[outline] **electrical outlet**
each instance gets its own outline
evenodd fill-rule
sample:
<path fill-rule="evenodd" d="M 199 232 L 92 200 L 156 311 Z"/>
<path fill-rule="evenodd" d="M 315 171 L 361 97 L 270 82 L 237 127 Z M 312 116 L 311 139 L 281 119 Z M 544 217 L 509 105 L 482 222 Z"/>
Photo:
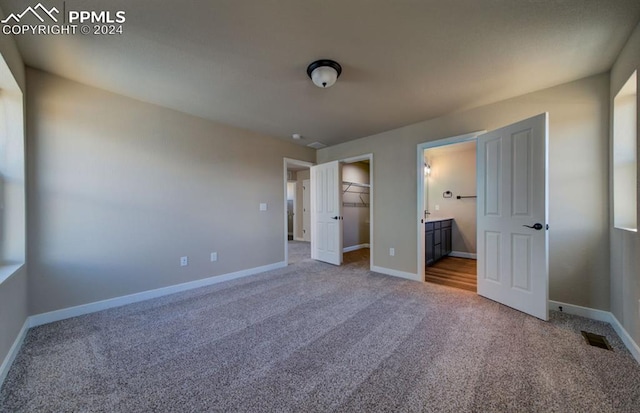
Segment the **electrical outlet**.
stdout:
<path fill-rule="evenodd" d="M 395 248 L 390 248 L 389 251 L 389 255 L 391 256 L 395 256 Z"/>
<path fill-rule="evenodd" d="M 188 256 L 184 256 L 180 258 L 180 266 L 185 267 L 183 266 L 188 266 Z"/>
<path fill-rule="evenodd" d="M 259 206 L 259 210 L 262 211 L 267 211 L 267 204 L 265 203 L 260 203 Z"/>
<path fill-rule="evenodd" d="M 210 256 L 210 260 L 211 262 L 215 262 L 219 259 L 218 258 L 217 252 L 211 252 Z"/>
<path fill-rule="evenodd" d="M 435 209 L 437 212 L 440 208 L 438 204 L 435 205 Z"/>

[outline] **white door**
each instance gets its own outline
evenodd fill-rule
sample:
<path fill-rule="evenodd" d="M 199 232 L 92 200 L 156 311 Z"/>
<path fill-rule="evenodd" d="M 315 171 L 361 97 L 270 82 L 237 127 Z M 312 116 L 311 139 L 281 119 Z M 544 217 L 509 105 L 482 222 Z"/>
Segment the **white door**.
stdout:
<path fill-rule="evenodd" d="M 342 248 L 343 242 L 342 235 L 342 212 L 341 169 L 339 161 L 335 161 L 311 167 L 311 178 L 310 182 L 311 194 L 311 255 L 314 259 L 337 265 L 342 264 Z"/>
<path fill-rule="evenodd" d="M 478 294 L 544 320 L 548 320 L 548 245 L 547 222 L 547 167 L 548 113 L 539 115 L 479 136 L 477 144 L 477 196 Z"/>
<path fill-rule="evenodd" d="M 311 232 L 310 217 L 310 180 L 303 180 L 303 239 L 308 242 L 311 240 L 310 236 Z"/>

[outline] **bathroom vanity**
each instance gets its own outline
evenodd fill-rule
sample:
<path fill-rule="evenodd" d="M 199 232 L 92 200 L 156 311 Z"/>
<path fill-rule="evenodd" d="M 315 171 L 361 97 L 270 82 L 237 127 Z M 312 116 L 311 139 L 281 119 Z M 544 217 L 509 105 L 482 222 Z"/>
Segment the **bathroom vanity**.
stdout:
<path fill-rule="evenodd" d="M 426 256 L 425 265 L 428 266 L 432 265 L 443 257 L 449 255 L 452 249 L 452 226 L 453 218 L 449 217 L 443 217 L 441 218 L 429 218 L 425 223 L 425 237 L 426 241 L 425 246 L 425 254 Z"/>

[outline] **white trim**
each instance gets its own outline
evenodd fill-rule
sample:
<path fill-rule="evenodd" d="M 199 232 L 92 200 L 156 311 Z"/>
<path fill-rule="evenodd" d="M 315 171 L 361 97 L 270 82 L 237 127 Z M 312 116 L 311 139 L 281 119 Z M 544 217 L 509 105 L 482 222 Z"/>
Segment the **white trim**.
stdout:
<path fill-rule="evenodd" d="M 25 338 L 28 330 L 30 326 L 30 316 L 25 321 L 21 329 L 8 352 L 4 360 L 0 366 L 0 387 L 1 387 L 18 353 L 21 348 Z"/>
<path fill-rule="evenodd" d="M 449 256 L 454 257 L 472 259 L 477 259 L 477 254 L 475 253 L 461 252 L 457 251 L 454 251 L 450 252 Z"/>
<path fill-rule="evenodd" d="M 216 276 L 156 289 L 81 305 L 62 309 L 40 314 L 29 317 L 29 327 L 33 327 L 69 318 L 130 304 L 189 290 L 260 273 L 285 267 L 287 266 L 286 260 L 276 263 Z"/>
<path fill-rule="evenodd" d="M 617 319 L 612 313 L 610 313 L 612 321 L 610 323 L 621 339 L 627 348 L 631 353 L 638 363 L 640 363 L 640 348 L 631 336 Z"/>
<path fill-rule="evenodd" d="M 0 284 L 12 277 L 12 276 L 24 266 L 24 263 L 21 263 L 17 264 L 9 264 L 0 266 Z"/>
<path fill-rule="evenodd" d="M 293 237 L 295 238 L 292 240 L 297 241 L 305 242 L 304 238 Z"/>
<path fill-rule="evenodd" d="M 609 323 L 616 332 L 627 348 L 638 363 L 640 363 L 640 348 L 630 335 L 614 315 L 610 312 L 580 306 L 566 303 L 549 300 L 549 308 L 555 310 L 559 311 L 559 307 L 562 306 L 562 311 L 568 314 L 580 316 L 595 320 Z"/>
<path fill-rule="evenodd" d="M 366 243 L 365 244 L 361 244 L 352 246 L 346 247 L 343 248 L 343 253 L 348 252 L 354 251 L 367 248 L 370 248 L 370 244 Z"/>
<path fill-rule="evenodd" d="M 424 201 L 425 196 L 424 191 L 425 182 L 424 171 L 424 152 L 426 149 L 453 144 L 476 140 L 479 135 L 486 133 L 486 129 L 465 134 L 417 144 L 417 156 L 416 160 L 417 172 L 417 237 L 417 275 L 418 279 L 424 281 L 425 277 L 424 271 L 425 265 L 425 241 L 424 218 L 424 212 L 425 208 Z"/>
<path fill-rule="evenodd" d="M 372 266 L 370 271 L 388 275 L 403 278 L 415 281 L 421 281 L 421 276 L 413 273 L 405 272 L 387 268 L 376 266 Z"/>
<path fill-rule="evenodd" d="M 575 315 L 587 318 L 594 320 L 607 322 L 611 322 L 612 314 L 609 312 L 571 304 L 549 300 L 549 309 L 560 311 L 559 307 L 562 306 L 562 312 L 566 312 L 568 314 Z"/>

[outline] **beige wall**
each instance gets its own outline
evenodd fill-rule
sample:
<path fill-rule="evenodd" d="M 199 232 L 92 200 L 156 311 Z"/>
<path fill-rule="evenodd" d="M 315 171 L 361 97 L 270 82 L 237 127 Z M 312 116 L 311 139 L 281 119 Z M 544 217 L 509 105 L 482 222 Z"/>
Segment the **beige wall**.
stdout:
<path fill-rule="evenodd" d="M 631 232 L 613 228 L 613 217 L 610 222 L 611 252 L 611 311 L 622 324 L 636 342 L 640 344 L 640 319 L 639 315 L 640 307 L 640 238 L 637 232 Z M 611 71 L 610 104 L 613 109 L 613 98 L 636 69 L 640 71 L 640 23 L 634 31 L 615 63 Z M 613 212 L 613 201 L 611 196 L 611 209 Z M 613 134 L 611 130 L 611 143 L 613 140 Z M 636 196 L 640 193 L 639 189 Z"/>
<path fill-rule="evenodd" d="M 40 313 L 283 261 L 283 157 L 315 161 L 314 150 L 138 101 L 66 80 L 29 68 L 27 101 L 29 202 L 29 230 L 30 312 Z M 179 256 L 189 256 L 189 267 L 179 267 Z M 211 251 L 218 252 L 218 262 L 209 262 Z M 261 201 L 269 204 L 266 212 L 258 211 Z"/>
<path fill-rule="evenodd" d="M 0 365 L 5 360 L 28 315 L 27 278 L 27 267 L 23 266 L 9 278 L 0 283 Z M 18 90 L 10 91 L 12 95 L 19 94 L 25 90 L 25 82 L 24 65 L 12 36 L 2 35 L 0 39 L 0 53 L 8 68 Z M 22 212 L 12 216 L 12 225 L 20 225 L 20 230 L 16 235 L 22 245 L 18 254 L 24 258 L 24 237 L 25 215 L 23 206 Z M 9 190 L 22 192 L 21 199 L 24 206 L 24 185 L 20 188 L 13 187 Z M 4 14 L 0 9 L 0 19 L 4 18 Z M 0 88 L 5 88 L 4 83 Z M 10 256 L 15 253 L 11 251 Z M 23 125 L 19 125 L 21 129 Z"/>
<path fill-rule="evenodd" d="M 463 112 L 453 114 L 327 148 L 318 151 L 318 163 L 369 153 L 374 153 L 373 179 L 375 183 L 373 257 L 374 265 L 416 274 L 417 256 L 417 181 L 416 158 L 417 144 L 486 129 L 491 130 L 548 111 L 550 122 L 549 160 L 550 294 L 551 299 L 604 310 L 609 310 L 608 190 L 609 79 L 607 73 Z M 395 256 L 388 255 L 389 247 L 395 247 Z"/>
<path fill-rule="evenodd" d="M 361 205 L 363 199 L 366 204 L 370 202 L 369 196 L 370 192 L 369 188 L 351 187 L 348 191 L 343 193 L 343 203 L 348 203 L 343 208 L 343 246 L 344 248 L 366 244 L 369 244 L 370 216 L 370 207 L 351 206 L 351 204 Z M 342 165 L 342 177 L 343 181 L 369 184 L 369 164 L 362 162 L 356 162 Z M 347 189 L 344 185 L 342 189 Z M 365 192 L 362 194 L 355 192 Z"/>
<path fill-rule="evenodd" d="M 431 166 L 431 173 L 425 180 L 428 205 L 427 209 L 430 213 L 430 217 L 434 218 L 439 216 L 454 217 L 454 224 L 452 230 L 452 251 L 475 254 L 476 250 L 476 198 L 467 198 L 458 200 L 455 196 L 472 196 L 476 194 L 476 149 L 475 142 L 469 142 L 426 151 L 426 156 Z M 453 195 L 449 198 L 443 198 L 444 191 L 451 191 Z M 437 204 L 440 210 L 435 210 Z M 456 147 L 462 148 L 456 151 Z"/>

